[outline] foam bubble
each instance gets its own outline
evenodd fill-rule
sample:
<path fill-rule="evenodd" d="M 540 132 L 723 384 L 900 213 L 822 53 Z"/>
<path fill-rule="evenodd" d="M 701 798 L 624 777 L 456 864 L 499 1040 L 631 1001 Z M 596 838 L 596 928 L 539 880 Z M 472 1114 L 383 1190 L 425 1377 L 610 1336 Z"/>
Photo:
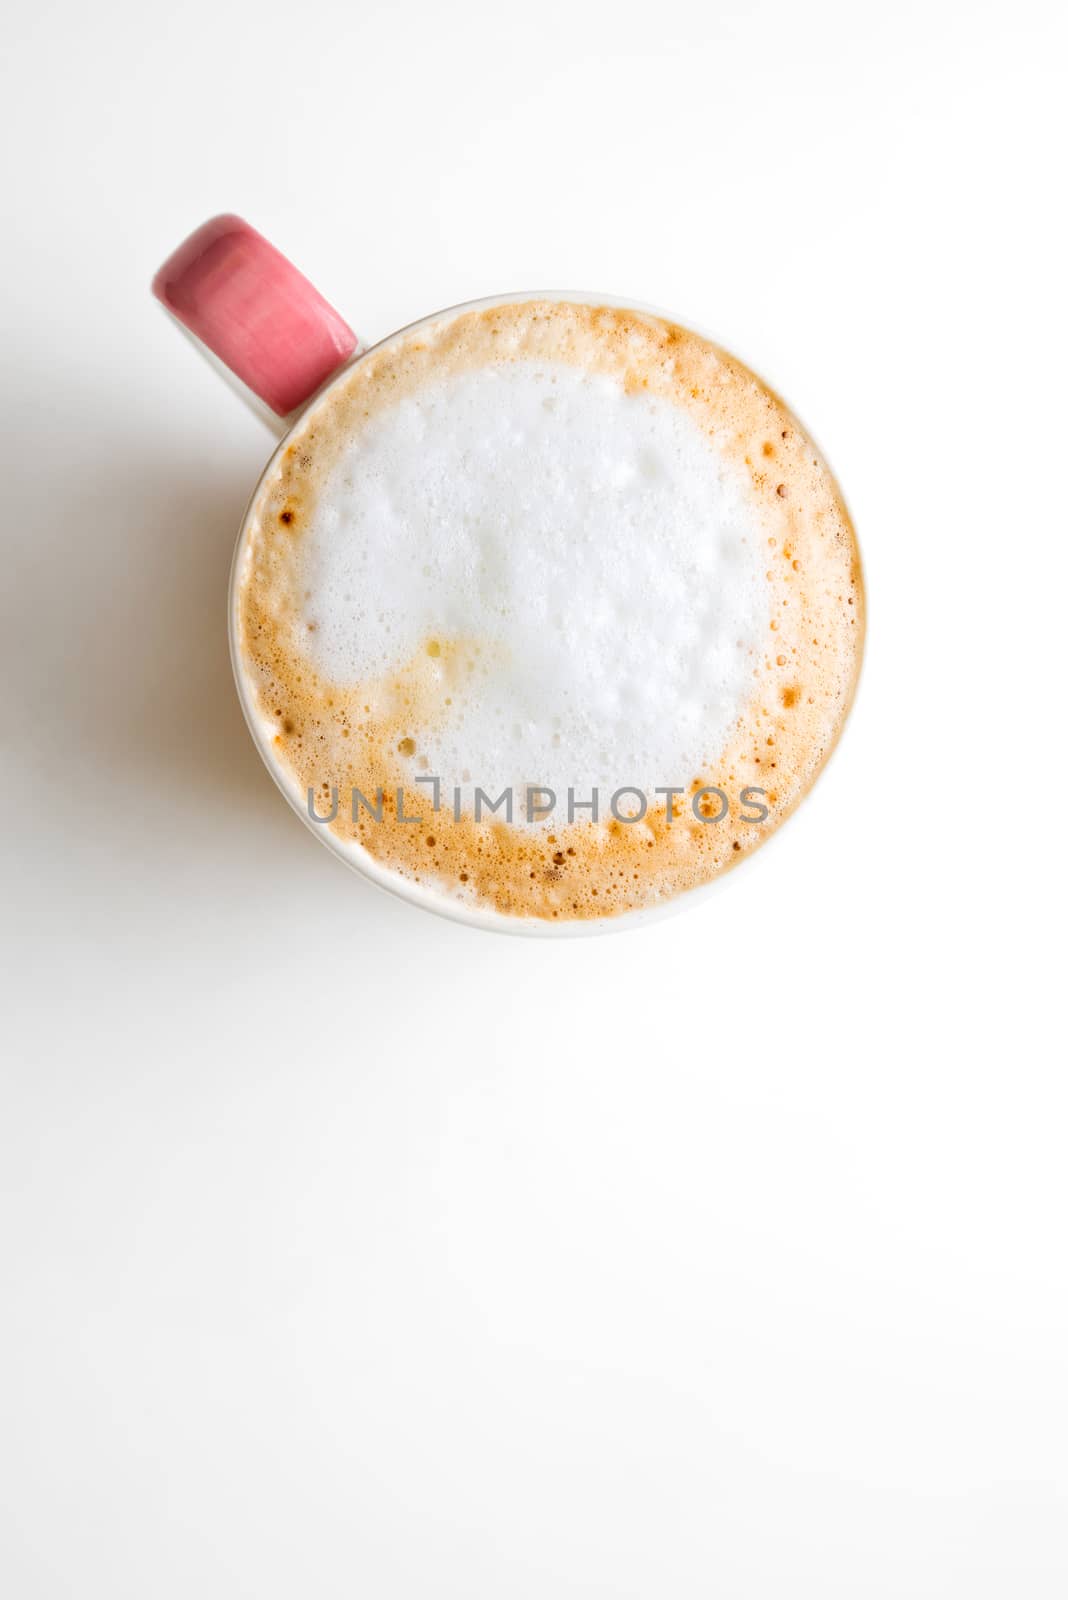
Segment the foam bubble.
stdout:
<path fill-rule="evenodd" d="M 323 674 L 342 686 L 388 675 L 425 650 L 450 691 L 444 713 L 419 741 L 420 753 L 447 783 L 467 771 L 486 790 L 537 782 L 563 792 L 626 783 L 645 789 L 681 782 L 720 751 L 751 690 L 754 652 L 769 625 L 758 516 L 736 471 L 688 413 L 671 403 L 562 362 L 522 361 L 447 375 L 382 410 L 348 443 L 323 484 L 304 545 L 304 606 L 311 657 Z"/>

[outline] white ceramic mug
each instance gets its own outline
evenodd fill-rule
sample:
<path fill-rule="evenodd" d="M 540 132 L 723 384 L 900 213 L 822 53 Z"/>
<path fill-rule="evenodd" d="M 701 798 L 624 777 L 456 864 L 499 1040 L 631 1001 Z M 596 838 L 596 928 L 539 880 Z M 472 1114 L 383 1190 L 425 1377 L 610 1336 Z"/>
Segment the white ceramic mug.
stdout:
<path fill-rule="evenodd" d="M 658 906 L 599 919 L 555 920 L 513 916 L 452 901 L 380 864 L 368 851 L 342 844 L 330 828 L 310 820 L 307 796 L 273 754 L 274 727 L 258 711 L 241 658 L 237 624 L 237 592 L 253 507 L 278 455 L 286 449 L 291 431 L 353 363 L 369 352 L 350 327 L 283 255 L 242 219 L 226 214 L 204 223 L 169 257 L 153 279 L 153 294 L 230 378 L 236 378 L 245 397 L 281 440 L 250 500 L 236 544 L 229 594 L 229 638 L 235 680 L 246 722 L 268 770 L 300 818 L 347 865 L 379 887 L 411 903 L 463 923 L 496 931 L 563 937 L 632 928 L 694 904 L 720 886 L 720 879 L 677 895 Z M 623 304 L 611 297 L 573 292 L 526 292 L 478 300 L 443 310 L 397 331 L 372 348 L 380 350 L 426 324 L 470 310 L 538 298 L 606 305 Z M 664 314 L 627 301 L 629 308 Z"/>

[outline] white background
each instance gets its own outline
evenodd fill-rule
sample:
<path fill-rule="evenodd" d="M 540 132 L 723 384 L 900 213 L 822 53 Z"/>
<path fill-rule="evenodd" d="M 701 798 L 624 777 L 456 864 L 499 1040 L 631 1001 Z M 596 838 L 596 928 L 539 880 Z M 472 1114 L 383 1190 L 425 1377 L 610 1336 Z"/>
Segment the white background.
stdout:
<path fill-rule="evenodd" d="M 1068 1197 L 1062 1000 L 1065 448 L 1063 28 L 1057 4 L 938 3 L 502 4 L 42 3 L 5 23 L 2 842 L 5 1006 L 0 1147 L 0 1589 L 15 1600 L 311 1596 L 478 1600 L 861 1597 L 1060 1600 L 1068 1590 Z M 705 904 L 663 924 L 609 938 L 537 944 L 453 927 L 362 886 L 290 814 L 251 748 L 231 686 L 223 615 L 232 537 L 271 440 L 149 301 L 150 272 L 189 228 L 224 209 L 241 211 L 289 253 L 369 340 L 439 306 L 500 290 L 557 285 L 639 297 L 707 326 L 779 386 L 827 449 L 853 506 L 866 562 L 872 627 L 862 692 L 838 755 L 795 821 Z"/>

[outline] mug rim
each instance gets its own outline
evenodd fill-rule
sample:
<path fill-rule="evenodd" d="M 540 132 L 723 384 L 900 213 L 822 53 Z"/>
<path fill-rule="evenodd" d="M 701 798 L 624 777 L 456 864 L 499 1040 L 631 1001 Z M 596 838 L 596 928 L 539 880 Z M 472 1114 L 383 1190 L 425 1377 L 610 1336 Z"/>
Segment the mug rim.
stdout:
<path fill-rule="evenodd" d="M 491 932 L 539 938 L 583 937 L 622 932 L 658 922 L 694 907 L 725 886 L 739 868 L 773 843 L 818 782 L 837 750 L 855 705 L 866 654 L 869 603 L 863 564 L 852 513 L 828 457 L 796 412 L 745 358 L 693 323 L 644 301 L 583 290 L 528 290 L 483 296 L 453 304 L 413 320 L 368 346 L 358 345 L 352 356 L 294 413 L 284 419 L 284 431 L 255 483 L 241 518 L 230 569 L 227 600 L 229 652 L 238 699 L 249 734 L 272 780 L 307 829 L 344 865 L 382 892 L 450 921 Z M 854 538 L 864 610 L 864 623 L 850 695 L 836 733 L 816 774 L 760 846 L 729 865 L 708 882 L 677 893 L 661 903 L 597 918 L 550 919 L 509 915 L 499 911 L 449 900 L 442 892 L 406 879 L 394 869 L 382 866 L 362 844 L 343 845 L 328 827 L 311 822 L 305 802 L 273 754 L 258 710 L 251 704 L 238 641 L 238 592 L 240 568 L 252 516 L 264 484 L 304 419 L 359 362 L 426 325 L 467 312 L 533 300 L 603 306 L 642 313 L 675 324 L 742 362 L 798 422 L 827 465 Z"/>

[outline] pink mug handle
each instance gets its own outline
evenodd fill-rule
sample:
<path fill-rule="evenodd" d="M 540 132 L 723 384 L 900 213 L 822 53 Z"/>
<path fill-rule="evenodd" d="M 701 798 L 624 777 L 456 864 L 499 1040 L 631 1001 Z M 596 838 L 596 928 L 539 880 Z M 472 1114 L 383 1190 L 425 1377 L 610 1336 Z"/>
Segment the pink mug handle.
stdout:
<path fill-rule="evenodd" d="M 357 336 L 300 272 L 250 225 L 235 215 L 220 215 L 204 223 L 189 236 L 162 265 L 152 281 L 152 291 L 165 308 L 278 416 L 285 418 L 302 406 L 359 348 Z"/>

